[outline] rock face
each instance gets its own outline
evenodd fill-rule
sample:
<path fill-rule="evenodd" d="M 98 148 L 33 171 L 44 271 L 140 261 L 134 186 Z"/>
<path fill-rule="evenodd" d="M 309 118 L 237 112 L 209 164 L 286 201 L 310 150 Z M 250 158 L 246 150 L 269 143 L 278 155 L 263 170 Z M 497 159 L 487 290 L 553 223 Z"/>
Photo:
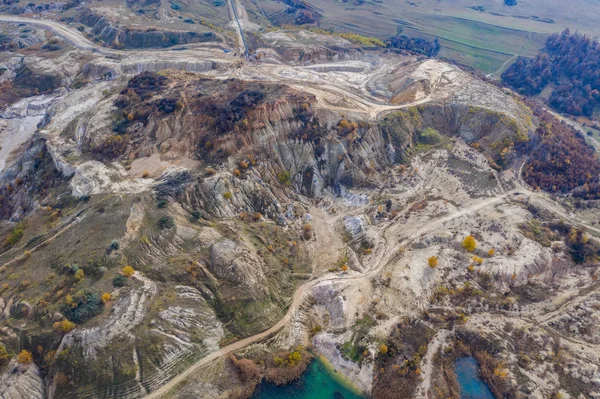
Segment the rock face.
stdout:
<path fill-rule="evenodd" d="M 35 364 L 21 365 L 13 360 L 9 365 L 6 372 L 0 376 L 0 399 L 41 399 L 45 398 L 43 381 L 38 368 Z"/>
<path fill-rule="evenodd" d="M 227 280 L 234 283 L 246 285 L 252 287 L 258 287 L 265 278 L 263 271 L 264 267 L 263 261 L 243 246 L 230 240 L 223 240 L 212 245 L 210 252 L 210 261 L 209 268 L 213 274 L 220 279 Z"/>
<path fill-rule="evenodd" d="M 27 184 L 19 185 L 15 187 L 4 185 L 0 188 L 0 219 L 10 219 L 17 221 L 32 211 L 36 205 L 36 198 L 38 194 L 52 187 L 57 187 L 65 183 L 65 179 L 54 166 L 53 160 L 47 150 L 46 141 L 38 136 L 31 141 L 24 153 L 12 166 L 5 170 L 0 172 L 0 181 L 27 181 Z"/>
<path fill-rule="evenodd" d="M 77 19 L 84 24 L 90 27 L 93 34 L 97 36 L 109 45 L 115 45 L 122 46 L 126 48 L 161 48 L 184 44 L 219 41 L 218 37 L 215 33 L 211 32 L 200 33 L 191 31 L 186 32 L 154 30 L 152 31 L 143 31 L 127 29 L 113 26 L 113 24 L 104 17 L 93 13 L 91 10 L 85 10 L 78 14 Z"/>
<path fill-rule="evenodd" d="M 120 336 L 129 335 L 131 330 L 141 323 L 146 313 L 145 308 L 149 297 L 155 295 L 157 291 L 156 284 L 138 272 L 135 278 L 141 281 L 142 287 L 133 291 L 132 295 L 128 296 L 122 300 L 115 303 L 112 316 L 99 326 L 91 328 L 77 330 L 65 336 L 62 341 L 60 349 L 76 345 L 83 348 L 86 356 L 94 357 L 98 349 L 104 347 L 112 340 Z"/>

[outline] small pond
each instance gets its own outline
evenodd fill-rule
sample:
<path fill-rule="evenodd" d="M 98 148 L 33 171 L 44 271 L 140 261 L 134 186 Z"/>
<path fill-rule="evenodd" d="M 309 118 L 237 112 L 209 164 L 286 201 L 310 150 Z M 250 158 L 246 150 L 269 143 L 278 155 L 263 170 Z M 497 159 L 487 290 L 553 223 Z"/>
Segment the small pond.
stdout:
<path fill-rule="evenodd" d="M 473 357 L 464 357 L 459 359 L 455 363 L 455 370 L 460 388 L 460 395 L 461 399 L 495 399 L 487 384 L 479 377 L 479 365 Z"/>
<path fill-rule="evenodd" d="M 301 378 L 285 386 L 277 386 L 263 381 L 256 389 L 251 399 L 361 399 L 365 398 L 346 386 L 344 386 L 320 360 L 316 359 L 309 366 Z"/>

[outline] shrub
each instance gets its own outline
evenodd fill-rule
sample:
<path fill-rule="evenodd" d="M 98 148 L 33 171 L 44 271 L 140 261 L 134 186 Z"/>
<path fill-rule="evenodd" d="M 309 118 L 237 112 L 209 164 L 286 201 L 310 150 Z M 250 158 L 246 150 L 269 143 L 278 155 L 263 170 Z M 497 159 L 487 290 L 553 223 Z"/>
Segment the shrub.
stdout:
<path fill-rule="evenodd" d="M 229 191 L 228 191 L 223 194 L 223 195 L 225 199 L 230 200 L 232 197 L 232 193 Z"/>
<path fill-rule="evenodd" d="M 303 232 L 303 238 L 306 240 L 308 240 L 312 238 L 312 226 L 309 224 L 304 224 L 302 228 Z"/>
<path fill-rule="evenodd" d="M 6 238 L 5 243 L 6 246 L 13 246 L 23 237 L 24 231 L 24 227 L 22 223 L 18 223 L 13 229 L 10 235 Z"/>
<path fill-rule="evenodd" d="M 432 256 L 428 258 L 428 264 L 430 268 L 434 268 L 437 267 L 438 263 L 438 258 L 436 256 Z"/>
<path fill-rule="evenodd" d="M 11 355 L 4 344 L 0 343 L 0 364 L 10 359 Z"/>
<path fill-rule="evenodd" d="M 104 305 L 99 294 L 89 290 L 83 290 L 75 297 L 72 305 L 64 304 L 61 307 L 61 311 L 67 319 L 76 323 L 81 324 L 97 315 L 101 313 Z"/>
<path fill-rule="evenodd" d="M 163 216 L 158 220 L 157 224 L 158 228 L 162 230 L 167 229 L 173 228 L 175 224 L 173 218 L 169 216 Z"/>
<path fill-rule="evenodd" d="M 79 269 L 75 272 L 74 276 L 75 278 L 78 282 L 83 280 L 85 278 L 85 274 L 83 269 Z"/>
<path fill-rule="evenodd" d="M 277 179 L 279 182 L 280 183 L 287 186 L 291 186 L 292 184 L 291 176 L 289 172 L 287 171 L 282 171 L 277 174 Z"/>
<path fill-rule="evenodd" d="M 60 333 L 65 334 L 71 331 L 76 328 L 76 324 L 68 320 L 62 320 L 64 321 L 56 322 L 53 324 L 53 328 L 56 332 Z"/>
<path fill-rule="evenodd" d="M 201 219 L 202 217 L 202 212 L 198 210 L 194 210 L 191 214 L 192 219 L 195 221 L 197 221 Z"/>
<path fill-rule="evenodd" d="M 112 240 L 110 245 L 110 249 L 113 250 L 118 250 L 120 247 L 120 245 L 118 241 L 116 240 Z"/>
<path fill-rule="evenodd" d="M 442 140 L 442 136 L 435 130 L 431 128 L 426 128 L 419 136 L 419 141 L 425 144 L 433 145 L 438 143 Z"/>
<path fill-rule="evenodd" d="M 133 267 L 129 265 L 128 265 L 124 267 L 123 266 L 122 273 L 123 275 L 128 278 L 132 276 L 134 276 L 133 275 L 135 271 Z"/>
<path fill-rule="evenodd" d="M 18 355 L 17 358 L 17 362 L 21 364 L 29 364 L 33 361 L 33 357 L 31 352 L 27 350 L 23 349 Z"/>
<path fill-rule="evenodd" d="M 469 252 L 473 252 L 475 249 L 477 245 L 475 238 L 471 235 L 468 235 L 463 241 L 462 246 Z"/>
<path fill-rule="evenodd" d="M 114 287 L 122 287 L 126 285 L 127 279 L 125 276 L 119 275 L 114 278 L 112 282 Z"/>
<path fill-rule="evenodd" d="M 357 34 L 349 33 L 340 33 L 339 36 L 353 43 L 369 47 L 385 47 L 385 44 L 380 40 L 376 38 L 369 37 L 363 36 Z"/>

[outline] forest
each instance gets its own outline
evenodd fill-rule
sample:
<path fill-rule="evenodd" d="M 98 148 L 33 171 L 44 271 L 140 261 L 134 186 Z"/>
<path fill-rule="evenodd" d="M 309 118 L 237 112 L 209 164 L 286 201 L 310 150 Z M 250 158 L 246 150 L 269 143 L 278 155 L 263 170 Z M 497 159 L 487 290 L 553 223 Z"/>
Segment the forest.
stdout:
<path fill-rule="evenodd" d="M 409 37 L 402 35 L 397 35 L 389 38 L 389 39 L 386 43 L 387 48 L 407 50 L 427 56 L 434 57 L 439 52 L 440 46 L 437 37 L 433 42 L 426 39 L 414 37 Z"/>
<path fill-rule="evenodd" d="M 553 90 L 548 101 L 550 105 L 559 111 L 578 116 L 583 115 L 591 117 L 600 100 L 600 71 L 598 67 L 600 63 L 600 44 L 588 36 L 577 33 L 572 33 L 567 29 L 561 33 L 552 35 L 548 38 L 545 46 L 534 59 L 528 59 L 521 57 L 502 74 L 502 82 L 522 94 L 531 96 L 540 94 L 550 84 Z"/>
<path fill-rule="evenodd" d="M 550 114 L 540 108 L 531 104 L 535 114 L 541 119 L 535 134 L 530 140 L 527 150 L 535 148 L 531 151 L 523 172 L 523 176 L 527 183 L 534 187 L 538 187 L 546 191 L 556 193 L 572 193 L 574 197 L 586 199 L 600 199 L 600 163 L 593 149 L 586 144 L 584 138 L 567 125 L 559 121 Z"/>

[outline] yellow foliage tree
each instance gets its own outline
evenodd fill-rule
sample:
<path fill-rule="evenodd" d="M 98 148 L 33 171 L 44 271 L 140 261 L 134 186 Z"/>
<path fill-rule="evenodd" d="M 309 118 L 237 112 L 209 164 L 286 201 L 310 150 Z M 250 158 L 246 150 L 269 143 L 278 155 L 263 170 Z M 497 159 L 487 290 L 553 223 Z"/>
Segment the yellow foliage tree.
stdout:
<path fill-rule="evenodd" d="M 495 250 L 496 249 L 492 248 L 488 250 L 488 256 L 491 257 L 495 254 Z"/>
<path fill-rule="evenodd" d="M 342 265 L 341 269 L 343 272 L 347 272 L 348 270 L 349 269 L 347 264 L 343 264 L 345 265 Z"/>
<path fill-rule="evenodd" d="M 29 364 L 31 363 L 33 359 L 32 354 L 30 351 L 23 349 L 17 356 L 17 362 L 21 364 Z"/>
<path fill-rule="evenodd" d="M 473 261 L 480 265 L 483 263 L 483 259 L 482 258 L 477 256 L 473 256 Z"/>
<path fill-rule="evenodd" d="M 475 239 L 472 235 L 468 235 L 470 236 L 465 237 L 462 244 L 465 249 L 470 252 L 473 252 L 475 249 L 477 245 L 477 243 Z"/>
<path fill-rule="evenodd" d="M 77 281 L 81 281 L 85 278 L 85 274 L 83 270 L 84 269 L 78 269 L 75 273 L 75 275 L 74 276 Z"/>
<path fill-rule="evenodd" d="M 388 350 L 388 348 L 385 344 L 381 344 L 379 348 L 379 352 L 384 355 L 387 354 Z"/>
<path fill-rule="evenodd" d="M 53 328 L 56 332 L 65 334 L 71 331 L 76 328 L 76 324 L 68 320 L 62 320 L 64 321 L 56 322 L 53 324 Z"/>
<path fill-rule="evenodd" d="M 111 299 L 111 294 L 109 293 L 104 293 L 102 296 L 102 301 L 105 303 L 109 302 Z"/>
<path fill-rule="evenodd" d="M 436 256 L 432 256 L 428 258 L 428 264 L 430 268 L 434 268 L 437 267 L 438 263 L 438 258 Z"/>
<path fill-rule="evenodd" d="M 11 356 L 6 347 L 4 344 L 0 343 L 0 363 L 9 359 Z"/>
<path fill-rule="evenodd" d="M 128 265 L 122 269 L 122 274 L 127 277 L 129 278 L 129 277 L 133 276 L 133 275 L 135 271 L 133 267 Z"/>

